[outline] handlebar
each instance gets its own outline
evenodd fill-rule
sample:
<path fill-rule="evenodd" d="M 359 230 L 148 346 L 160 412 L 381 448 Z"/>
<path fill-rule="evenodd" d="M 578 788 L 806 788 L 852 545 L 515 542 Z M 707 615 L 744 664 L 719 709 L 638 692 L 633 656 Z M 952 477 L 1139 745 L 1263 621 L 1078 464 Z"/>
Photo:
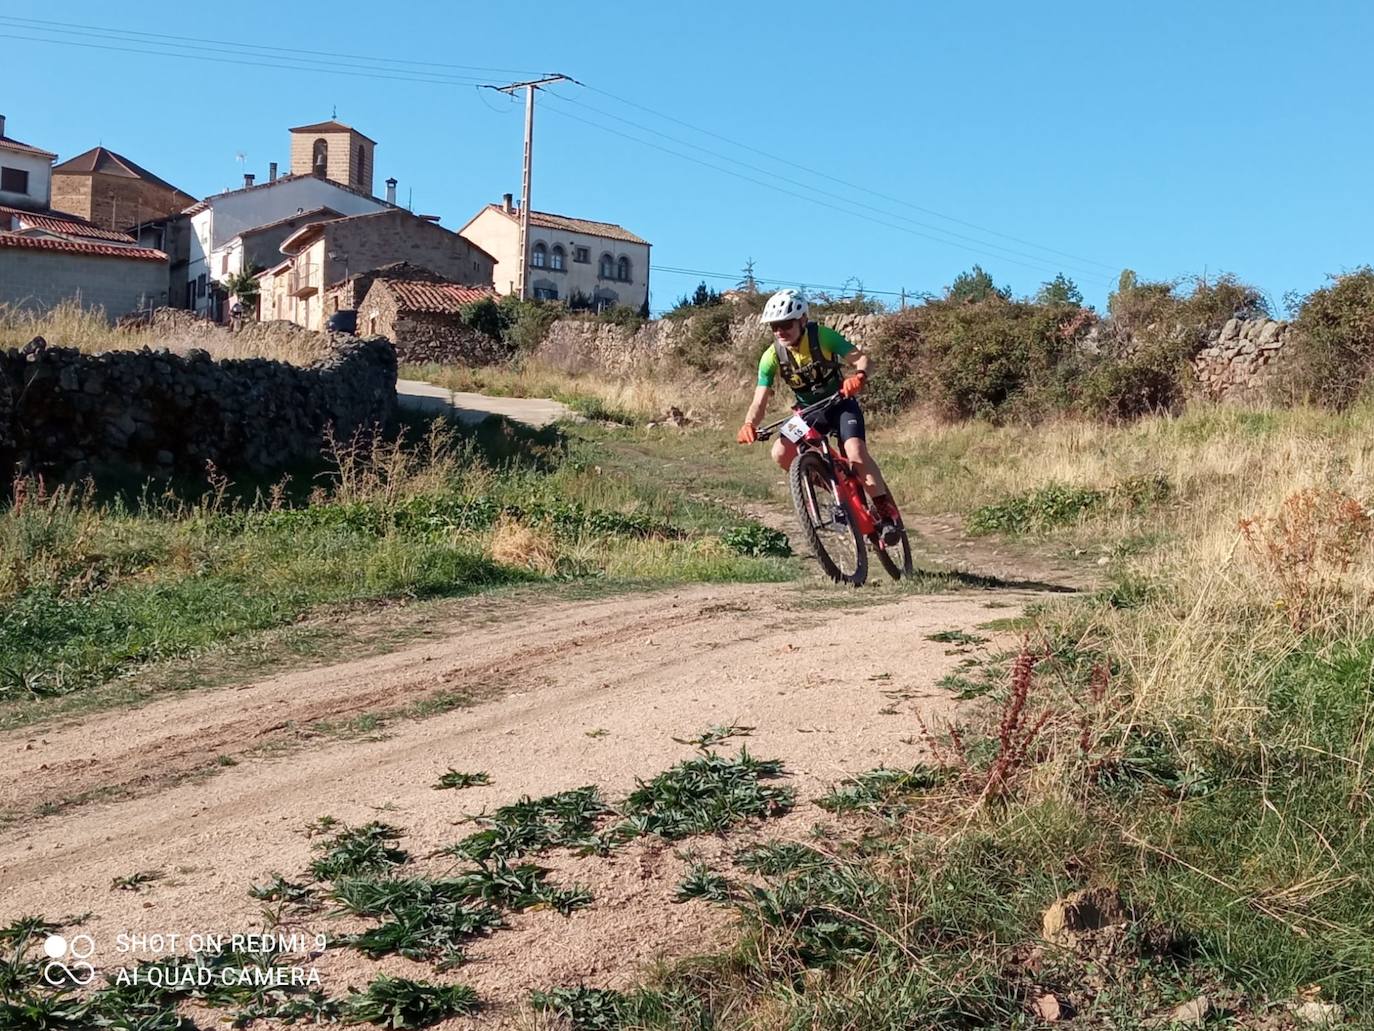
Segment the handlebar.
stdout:
<path fill-rule="evenodd" d="M 756 441 L 764 441 L 770 437 L 785 423 L 796 414 L 806 418 L 825 409 L 844 398 L 841 393 L 837 392 L 835 394 L 805 407 L 794 407 L 792 414 L 776 422 L 758 430 L 756 436 Z"/>

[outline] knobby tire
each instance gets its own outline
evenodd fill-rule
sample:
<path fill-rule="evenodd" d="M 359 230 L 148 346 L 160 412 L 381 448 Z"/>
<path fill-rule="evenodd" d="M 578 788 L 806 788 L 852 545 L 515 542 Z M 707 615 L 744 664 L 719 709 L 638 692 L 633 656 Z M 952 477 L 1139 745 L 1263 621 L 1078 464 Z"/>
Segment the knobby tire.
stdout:
<path fill-rule="evenodd" d="M 789 486 L 796 513 L 803 532 L 824 572 L 832 581 L 858 587 L 866 582 L 868 567 L 868 557 L 864 539 L 856 527 L 851 513 L 847 513 L 847 527 L 852 538 L 855 554 L 855 569 L 850 575 L 843 572 L 831 556 L 813 519 L 808 501 L 808 490 L 832 495 L 834 488 L 831 474 L 826 462 L 818 455 L 810 451 L 799 454 L 789 469 Z"/>

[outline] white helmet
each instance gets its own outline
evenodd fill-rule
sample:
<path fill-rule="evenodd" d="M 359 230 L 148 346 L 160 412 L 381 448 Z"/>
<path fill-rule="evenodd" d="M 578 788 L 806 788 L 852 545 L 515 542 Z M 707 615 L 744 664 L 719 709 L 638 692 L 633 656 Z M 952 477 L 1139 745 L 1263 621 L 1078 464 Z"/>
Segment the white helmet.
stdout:
<path fill-rule="evenodd" d="M 805 317 L 809 310 L 806 298 L 798 289 L 786 288 L 773 294 L 768 300 L 760 318 L 760 323 L 764 325 Z"/>

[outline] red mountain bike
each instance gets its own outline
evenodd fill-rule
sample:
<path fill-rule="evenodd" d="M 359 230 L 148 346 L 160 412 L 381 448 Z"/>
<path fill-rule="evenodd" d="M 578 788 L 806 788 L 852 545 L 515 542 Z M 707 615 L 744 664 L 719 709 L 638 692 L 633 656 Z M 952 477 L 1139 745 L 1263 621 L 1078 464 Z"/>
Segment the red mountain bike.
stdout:
<path fill-rule="evenodd" d="M 912 558 L 908 537 L 899 517 L 897 541 L 885 544 L 878 527 L 881 519 L 869 500 L 862 483 L 846 457 L 809 422 L 842 399 L 838 394 L 807 407 L 795 407 L 793 416 L 758 430 L 757 439 L 763 442 L 777 432 L 797 446 L 797 454 L 789 469 L 790 491 L 801 527 L 823 570 L 835 582 L 861 587 L 867 579 L 868 556 L 864 541 L 868 539 L 885 571 L 895 580 L 913 572 Z"/>

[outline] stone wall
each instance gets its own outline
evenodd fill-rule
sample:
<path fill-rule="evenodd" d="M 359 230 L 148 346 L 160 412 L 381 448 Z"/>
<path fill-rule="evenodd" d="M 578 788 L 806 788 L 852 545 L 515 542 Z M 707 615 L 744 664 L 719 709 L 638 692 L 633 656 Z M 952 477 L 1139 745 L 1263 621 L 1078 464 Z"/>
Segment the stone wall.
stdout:
<path fill-rule="evenodd" d="M 74 213 L 106 229 L 122 231 L 128 227 L 170 216 L 195 203 L 195 197 L 143 180 L 101 173 L 67 173 L 55 172 L 52 177 L 52 206 L 58 210 Z"/>
<path fill-rule="evenodd" d="M 72 348 L 49 347 L 40 339 L 0 355 L 0 461 L 6 476 L 14 469 L 68 479 L 82 477 L 98 465 L 118 463 L 152 472 L 203 474 L 207 460 L 222 469 L 264 471 L 319 454 L 328 426 L 340 437 L 392 420 L 395 412 L 396 357 L 388 341 L 338 337 L 328 358 L 305 368 L 262 359 L 214 361 L 203 349 L 179 355 L 168 350 L 114 351 L 89 356 Z"/>
<path fill-rule="evenodd" d="M 554 321 L 536 354 L 539 359 L 570 372 L 604 371 L 619 375 L 638 369 L 650 370 L 674 354 L 677 348 L 688 341 L 698 320 L 711 316 L 695 315 L 682 319 L 663 319 L 646 323 L 636 330 L 610 324 L 589 318 L 565 318 Z M 885 316 L 840 314 L 821 316 L 819 321 L 835 330 L 860 347 L 872 343 Z M 753 315 L 740 315 L 730 321 L 731 348 L 757 348 L 760 355 L 771 339 Z"/>
<path fill-rule="evenodd" d="M 1261 399 L 1281 364 L 1283 355 L 1292 338 L 1290 323 L 1267 319 L 1242 320 L 1233 318 L 1212 339 L 1209 345 L 1194 358 L 1193 367 L 1203 391 L 1212 399 L 1241 401 Z"/>

